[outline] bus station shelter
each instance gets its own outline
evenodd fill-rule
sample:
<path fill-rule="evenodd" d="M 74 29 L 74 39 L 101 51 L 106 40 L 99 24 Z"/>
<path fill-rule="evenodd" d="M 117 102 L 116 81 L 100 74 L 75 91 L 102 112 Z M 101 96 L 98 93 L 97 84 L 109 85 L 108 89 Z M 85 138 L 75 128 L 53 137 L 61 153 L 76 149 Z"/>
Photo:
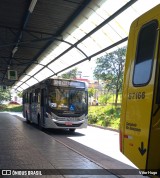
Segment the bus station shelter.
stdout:
<path fill-rule="evenodd" d="M 21 91 L 49 77 L 56 77 L 82 63 L 89 67 L 92 60 L 123 46 L 127 45 L 128 34 L 130 26 L 133 20 L 153 7 L 159 4 L 159 0 L 145 1 L 147 0 L 0 0 L 0 86 L 9 86 L 17 91 Z M 113 178 L 118 177 L 113 173 L 101 171 L 101 175 L 87 173 L 85 170 L 100 170 L 105 168 L 101 165 L 98 165 L 53 139 L 48 135 L 33 127 L 17 117 L 4 113 L 0 113 L 0 170 L 3 169 L 4 176 L 23 174 L 23 177 L 32 177 L 35 172 L 25 172 L 28 170 L 33 171 L 33 169 L 42 170 L 49 169 L 55 172 L 53 173 L 46 172 L 47 175 L 55 175 L 53 177 L 91 177 L 100 178 L 104 177 Z M 112 165 L 109 159 L 100 161 L 109 163 L 108 169 L 111 169 L 114 163 L 118 169 L 119 168 L 112 159 Z M 76 171 L 74 175 L 73 170 L 84 171 L 78 176 Z M 70 172 L 63 172 L 70 169 Z M 40 176 L 41 172 L 36 173 Z M 14 173 L 11 170 L 16 169 Z M 25 170 L 20 172 L 18 170 Z"/>
<path fill-rule="evenodd" d="M 12 0 L 0 0 L 0 42 L 1 40 L 0 49 L 0 86 L 10 86 L 16 90 L 21 91 L 36 83 L 37 83 L 49 77 L 56 77 L 76 66 L 80 65 L 82 62 L 89 67 L 91 62 L 97 58 L 118 48 L 127 44 L 128 34 L 131 22 L 149 9 L 159 4 L 159 0 L 147 1 L 143 0 L 64 0 Z"/>

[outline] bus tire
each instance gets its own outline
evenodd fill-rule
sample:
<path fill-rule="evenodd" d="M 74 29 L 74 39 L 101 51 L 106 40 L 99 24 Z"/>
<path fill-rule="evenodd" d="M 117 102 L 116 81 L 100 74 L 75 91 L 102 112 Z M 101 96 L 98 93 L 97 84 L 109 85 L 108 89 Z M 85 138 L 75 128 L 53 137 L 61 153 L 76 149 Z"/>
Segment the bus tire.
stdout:
<path fill-rule="evenodd" d="M 76 129 L 69 129 L 70 132 L 75 132 Z"/>

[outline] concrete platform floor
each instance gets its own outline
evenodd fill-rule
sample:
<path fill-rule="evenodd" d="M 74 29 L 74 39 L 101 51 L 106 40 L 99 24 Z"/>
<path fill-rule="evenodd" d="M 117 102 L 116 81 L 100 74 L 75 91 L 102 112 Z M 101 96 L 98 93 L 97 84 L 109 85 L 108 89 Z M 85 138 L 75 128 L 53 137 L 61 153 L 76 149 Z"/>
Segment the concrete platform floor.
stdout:
<path fill-rule="evenodd" d="M 15 117 L 7 113 L 0 113 L 0 169 L 4 170 L 8 170 L 12 169 L 12 171 L 17 169 L 18 170 L 24 171 L 23 177 L 36 177 L 36 178 L 40 177 L 69 178 L 111 178 L 115 178 L 118 176 L 113 175 L 109 172 L 81 155 L 77 153 L 60 143 L 55 140 L 50 136 L 43 132 L 21 121 Z M 33 170 L 37 171 L 39 170 L 43 172 L 41 173 L 46 173 L 47 175 L 38 176 L 25 175 L 27 170 Z M 15 175 L 10 176 L 0 176 L 1 177 L 21 177 L 16 175 L 19 173 L 15 171 L 10 173 L 15 173 Z M 105 170 L 105 175 L 97 175 L 97 172 L 101 169 L 100 174 Z M 49 175 L 51 171 L 51 174 L 55 175 Z M 91 171 L 93 175 L 90 175 Z M 85 172 L 89 171 L 90 173 Z"/>

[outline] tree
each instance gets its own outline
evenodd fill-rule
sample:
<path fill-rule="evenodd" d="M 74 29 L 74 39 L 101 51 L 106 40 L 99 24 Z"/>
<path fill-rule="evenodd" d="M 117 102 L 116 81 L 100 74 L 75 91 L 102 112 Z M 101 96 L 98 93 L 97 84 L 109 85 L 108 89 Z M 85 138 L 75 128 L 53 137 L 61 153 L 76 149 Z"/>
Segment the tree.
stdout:
<path fill-rule="evenodd" d="M 104 104 L 102 105 L 107 104 L 108 101 L 111 97 L 112 96 L 108 93 L 100 95 L 99 99 L 98 100 L 99 104 Z"/>
<path fill-rule="evenodd" d="M 123 76 L 125 57 L 126 51 L 126 47 L 122 47 L 124 48 L 119 48 L 119 49 L 102 57 L 97 59 L 96 63 L 97 65 L 94 71 L 94 75 L 96 79 L 104 81 L 105 85 L 105 89 L 106 87 L 108 91 L 115 91 L 116 95 L 115 100 L 115 105 L 117 105 L 118 95 L 119 93 L 122 89 Z"/>
<path fill-rule="evenodd" d="M 0 87 L 0 103 L 1 105 L 3 101 L 10 101 L 11 100 L 11 96 L 10 89 L 5 89 L 2 87 Z"/>
<path fill-rule="evenodd" d="M 76 78 L 77 72 L 78 69 L 76 68 L 73 69 L 61 75 L 62 78 L 67 79 L 72 79 Z"/>
<path fill-rule="evenodd" d="M 19 92 L 17 93 L 18 97 L 22 98 L 23 94 L 23 92 Z"/>
<path fill-rule="evenodd" d="M 88 95 L 89 97 L 93 97 L 96 92 L 96 88 L 95 90 L 92 86 L 92 88 L 88 88 Z"/>

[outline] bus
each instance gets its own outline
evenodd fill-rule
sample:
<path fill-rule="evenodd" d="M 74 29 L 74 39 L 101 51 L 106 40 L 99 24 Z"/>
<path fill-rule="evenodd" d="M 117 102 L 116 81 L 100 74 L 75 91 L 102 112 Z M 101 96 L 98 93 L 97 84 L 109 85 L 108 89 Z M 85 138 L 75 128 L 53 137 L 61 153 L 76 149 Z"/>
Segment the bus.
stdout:
<path fill-rule="evenodd" d="M 42 129 L 47 128 L 68 129 L 73 132 L 78 128 L 86 128 L 88 121 L 88 99 L 87 84 L 84 82 L 72 80 L 58 79 L 47 79 L 26 89 L 23 93 L 23 115 L 28 123 L 33 123 L 38 124 L 39 128 Z"/>
<path fill-rule="evenodd" d="M 120 148 L 121 152 L 141 170 L 160 170 L 160 4 L 159 4 L 132 22 L 129 34 L 127 50 L 125 66 L 123 86 L 122 103 L 122 107 L 120 123 Z"/>

